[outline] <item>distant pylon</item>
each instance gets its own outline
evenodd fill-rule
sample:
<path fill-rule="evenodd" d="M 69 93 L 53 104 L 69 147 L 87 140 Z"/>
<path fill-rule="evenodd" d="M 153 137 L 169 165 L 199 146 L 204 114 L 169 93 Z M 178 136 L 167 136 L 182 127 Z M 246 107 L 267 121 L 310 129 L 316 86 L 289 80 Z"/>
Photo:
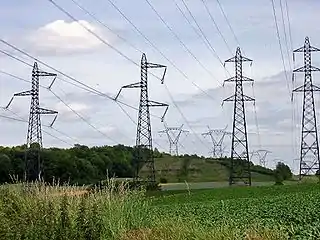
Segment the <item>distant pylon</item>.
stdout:
<path fill-rule="evenodd" d="M 258 157 L 260 166 L 266 167 L 267 162 L 266 160 L 267 154 L 271 153 L 271 151 L 261 149 L 259 150 L 253 151 L 251 156 L 254 157 L 252 156 L 256 156 Z"/>
<path fill-rule="evenodd" d="M 252 60 L 242 56 L 240 48 L 238 46 L 235 57 L 229 59 L 225 62 L 235 62 L 235 76 L 224 81 L 227 82 L 235 82 L 235 94 L 231 96 L 223 101 L 233 101 L 234 103 L 233 128 L 232 133 L 231 156 L 231 160 L 229 181 L 229 185 L 236 184 L 239 180 L 243 181 L 247 185 L 251 185 L 251 176 L 249 155 L 248 146 L 247 131 L 245 109 L 245 101 L 254 101 L 254 99 L 248 96 L 244 95 L 243 90 L 243 82 L 246 81 L 253 82 L 253 80 L 243 76 L 242 69 L 242 63 L 248 61 L 252 63 Z"/>
<path fill-rule="evenodd" d="M 39 90 L 39 83 L 40 77 L 52 77 L 56 78 L 56 74 L 45 72 L 38 69 L 37 61 L 35 62 L 33 67 L 32 74 L 32 83 L 31 90 L 25 91 L 19 93 L 15 93 L 6 107 L 7 108 L 9 107 L 15 97 L 20 96 L 31 96 L 31 100 L 29 117 L 27 137 L 27 148 L 25 154 L 25 181 L 30 181 L 41 180 L 43 169 L 43 163 L 40 156 L 40 150 L 42 147 L 42 141 L 41 118 L 41 114 L 51 114 L 55 115 L 55 116 L 50 126 L 53 125 L 57 117 L 58 112 L 40 107 Z"/>
<path fill-rule="evenodd" d="M 166 133 L 169 143 L 169 153 L 172 155 L 178 156 L 179 154 L 179 141 L 182 133 L 188 133 L 189 131 L 183 129 L 183 124 L 179 127 L 168 127 L 166 123 L 164 123 L 165 129 L 161 131 L 159 131 L 160 135 L 162 133 Z"/>
<path fill-rule="evenodd" d="M 293 58 L 295 61 L 295 53 L 302 52 L 304 53 L 304 66 L 294 70 L 293 73 L 293 81 L 294 79 L 295 73 L 301 72 L 305 74 L 304 84 L 301 86 L 293 90 L 293 92 L 303 92 L 304 96 L 303 101 L 302 131 L 301 145 L 300 158 L 300 168 L 299 175 L 300 181 L 304 176 L 316 173 L 320 166 L 318 137 L 316 117 L 314 97 L 314 92 L 320 91 L 319 87 L 313 84 L 312 79 L 312 71 L 320 71 L 320 69 L 316 67 L 312 66 L 311 56 L 311 52 L 316 52 L 320 51 L 320 49 L 314 47 L 310 45 L 309 37 L 306 37 L 304 46 L 298 49 L 294 50 L 293 54 Z M 319 178 L 320 181 L 320 175 Z"/>
<path fill-rule="evenodd" d="M 163 65 L 151 63 L 147 62 L 146 55 L 143 53 L 141 61 L 141 78 L 140 82 L 135 83 L 128 85 L 123 86 L 120 90 L 115 98 L 116 101 L 121 92 L 123 88 L 140 88 L 140 99 L 138 120 L 136 140 L 135 169 L 135 179 L 140 181 L 142 177 L 141 177 L 139 173 L 142 167 L 146 165 L 148 171 L 148 175 L 146 181 L 150 183 L 155 183 L 155 170 L 153 152 L 152 138 L 151 127 L 150 114 L 149 107 L 166 107 L 165 111 L 162 117 L 162 122 L 168 109 L 169 105 L 164 103 L 149 100 L 148 93 L 148 69 L 153 68 L 164 68 L 164 72 L 161 81 L 162 85 L 164 83 L 164 79 L 166 72 L 167 67 Z"/>
<path fill-rule="evenodd" d="M 209 126 L 208 127 L 209 131 L 201 134 L 205 137 L 208 136 L 210 136 L 213 146 L 212 154 L 213 158 L 222 158 L 225 151 L 224 150 L 225 148 L 223 143 L 226 135 L 230 135 L 232 134 L 226 131 L 227 127 L 227 126 L 223 129 L 217 129 L 211 130 Z"/>

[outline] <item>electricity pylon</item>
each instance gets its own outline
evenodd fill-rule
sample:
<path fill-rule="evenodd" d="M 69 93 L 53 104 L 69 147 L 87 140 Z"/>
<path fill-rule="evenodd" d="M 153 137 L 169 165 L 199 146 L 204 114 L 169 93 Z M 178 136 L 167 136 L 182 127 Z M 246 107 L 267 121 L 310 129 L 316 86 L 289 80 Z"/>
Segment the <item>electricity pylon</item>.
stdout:
<path fill-rule="evenodd" d="M 149 100 L 148 93 L 148 69 L 159 68 L 164 68 L 164 72 L 161 79 L 161 83 L 164 84 L 164 78 L 166 73 L 167 67 L 163 65 L 147 62 L 146 56 L 143 52 L 141 62 L 141 78 L 140 82 L 135 83 L 123 86 L 119 91 L 115 99 L 116 101 L 119 96 L 123 88 L 140 88 L 140 99 L 138 120 L 137 129 L 136 142 L 135 165 L 135 177 L 136 181 L 142 178 L 139 173 L 141 168 L 145 165 L 148 171 L 148 175 L 146 181 L 149 183 L 155 183 L 155 170 L 153 152 L 151 127 L 150 114 L 149 107 L 165 107 L 165 111 L 161 119 L 162 123 L 168 109 L 169 105 L 164 103 Z"/>
<path fill-rule="evenodd" d="M 40 180 L 43 172 L 43 163 L 40 156 L 40 151 L 42 147 L 42 138 L 41 119 L 41 115 L 56 115 L 50 125 L 52 127 L 57 117 L 58 112 L 40 107 L 39 90 L 39 85 L 40 77 L 54 77 L 54 81 L 57 75 L 53 73 L 50 73 L 39 70 L 37 63 L 35 61 L 32 72 L 32 77 L 31 90 L 15 93 L 6 107 L 7 108 L 9 107 L 15 97 L 24 96 L 31 96 L 31 100 L 29 117 L 27 137 L 27 147 L 25 153 L 25 171 L 24 175 L 25 181 L 31 181 Z"/>
<path fill-rule="evenodd" d="M 231 156 L 231 160 L 229 181 L 229 185 L 235 184 L 241 180 L 247 185 L 251 186 L 251 176 L 249 155 L 248 146 L 248 141 L 246 121 L 245 108 L 245 101 L 255 101 L 254 99 L 248 96 L 244 95 L 243 90 L 243 82 L 248 81 L 253 83 L 253 80 L 243 76 L 242 69 L 243 62 L 251 62 L 252 65 L 252 60 L 241 55 L 241 51 L 238 46 L 235 57 L 229 59 L 224 62 L 228 63 L 231 62 L 235 63 L 235 76 L 224 81 L 227 82 L 235 82 L 235 94 L 225 99 L 224 101 L 233 101 L 234 103 L 233 128 L 232 133 Z"/>
<path fill-rule="evenodd" d="M 299 176 L 300 180 L 307 175 L 314 174 L 320 169 L 319 148 L 316 117 L 314 97 L 314 92 L 319 92 L 320 88 L 312 83 L 312 71 L 320 71 L 320 69 L 316 67 L 312 66 L 311 56 L 311 52 L 316 52 L 320 51 L 320 49 L 314 47 L 310 45 L 309 37 L 306 36 L 304 46 L 293 51 L 293 58 L 295 61 L 295 53 L 304 52 L 304 66 L 294 70 L 293 73 L 293 81 L 294 79 L 295 73 L 303 72 L 305 77 L 303 85 L 293 90 L 293 92 L 303 92 L 304 96 L 303 101 L 302 131 L 301 145 L 300 158 L 300 167 Z M 320 181 L 320 174 L 319 179 Z"/>
<path fill-rule="evenodd" d="M 169 143 L 169 153 L 172 155 L 178 156 L 179 154 L 179 141 L 182 133 L 188 133 L 189 131 L 183 129 L 183 124 L 179 127 L 168 127 L 166 123 L 164 123 L 165 130 L 159 131 L 160 135 L 161 133 L 165 133 L 167 135 Z"/>
<path fill-rule="evenodd" d="M 217 129 L 211 130 L 209 126 L 208 127 L 208 132 L 202 133 L 203 137 L 210 136 L 213 145 L 213 149 L 212 152 L 213 158 L 219 158 L 223 157 L 224 151 L 225 148 L 223 144 L 225 137 L 225 136 L 230 135 L 232 134 L 226 131 L 227 127 L 227 126 L 223 129 Z"/>
<path fill-rule="evenodd" d="M 259 150 L 253 151 L 251 157 L 256 156 L 258 157 L 260 166 L 266 167 L 267 160 L 266 162 L 267 153 L 268 154 L 272 152 L 270 151 L 261 149 Z"/>

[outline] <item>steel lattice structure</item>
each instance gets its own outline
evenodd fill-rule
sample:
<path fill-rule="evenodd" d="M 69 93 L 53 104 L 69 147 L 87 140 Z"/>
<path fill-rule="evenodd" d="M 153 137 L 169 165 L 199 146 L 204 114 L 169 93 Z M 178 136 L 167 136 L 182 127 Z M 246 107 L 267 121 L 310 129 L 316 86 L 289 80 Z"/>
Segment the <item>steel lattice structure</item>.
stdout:
<path fill-rule="evenodd" d="M 205 137 L 208 136 L 210 136 L 213 146 L 212 154 L 213 158 L 222 158 L 225 151 L 225 147 L 223 144 L 224 140 L 226 135 L 230 135 L 232 134 L 226 131 L 227 127 L 227 126 L 223 129 L 217 129 L 211 130 L 209 126 L 208 127 L 209 131 L 201 134 Z"/>
<path fill-rule="evenodd" d="M 234 103 L 233 128 L 232 133 L 231 156 L 231 160 L 229 181 L 229 185 L 233 185 L 242 180 L 246 185 L 251 185 L 251 178 L 250 163 L 248 147 L 248 142 L 246 122 L 245 105 L 245 101 L 254 101 L 254 99 L 248 96 L 244 95 L 243 90 L 243 82 L 247 81 L 249 82 L 253 82 L 253 80 L 243 76 L 242 68 L 243 62 L 252 62 L 252 60 L 241 55 L 241 51 L 239 46 L 236 51 L 236 55 L 234 57 L 227 60 L 226 63 L 235 63 L 235 76 L 224 81 L 227 82 L 235 82 L 235 94 L 225 99 L 224 101 L 233 101 Z"/>
<path fill-rule="evenodd" d="M 251 157 L 256 156 L 258 157 L 260 166 L 266 167 L 267 162 L 266 159 L 267 156 L 270 152 L 271 154 L 271 151 L 260 149 L 261 150 L 253 151 Z"/>
<path fill-rule="evenodd" d="M 139 173 L 142 167 L 145 165 L 148 171 L 148 175 L 146 181 L 150 183 L 155 183 L 155 170 L 153 152 L 152 137 L 150 115 L 149 107 L 165 107 L 165 111 L 162 117 L 162 122 L 168 109 L 169 105 L 164 103 L 149 100 L 148 91 L 148 69 L 159 68 L 164 68 L 164 72 L 161 81 L 162 85 L 164 82 L 164 78 L 166 73 L 167 67 L 163 65 L 151 63 L 147 61 L 146 55 L 143 52 L 141 62 L 141 78 L 140 82 L 135 83 L 128 85 L 122 87 L 118 93 L 115 99 L 116 101 L 119 96 L 123 88 L 140 88 L 140 100 L 138 118 L 137 131 L 136 138 L 135 171 L 135 180 L 142 179 Z"/>
<path fill-rule="evenodd" d="M 56 78 L 56 74 L 46 72 L 39 70 L 37 62 L 35 62 L 33 68 L 32 73 L 32 77 L 31 90 L 15 93 L 6 107 L 7 108 L 9 107 L 15 97 L 22 96 L 31 96 L 31 100 L 29 118 L 28 124 L 27 141 L 27 147 L 25 153 L 25 181 L 29 181 L 40 180 L 42 175 L 43 169 L 43 163 L 40 157 L 40 152 L 42 145 L 41 114 L 47 114 L 45 115 L 51 114 L 55 115 L 55 116 L 50 126 L 53 125 L 57 117 L 58 112 L 40 107 L 39 90 L 39 85 L 40 77 L 52 77 Z"/>
<path fill-rule="evenodd" d="M 166 123 L 164 123 L 165 129 L 166 130 L 159 131 L 160 135 L 162 133 L 166 133 L 169 143 L 169 153 L 172 155 L 178 156 L 179 154 L 179 141 L 182 133 L 188 133 L 189 131 L 183 129 L 183 124 L 179 127 L 168 127 Z"/>
<path fill-rule="evenodd" d="M 304 95 L 303 100 L 302 131 L 301 141 L 300 164 L 300 181 L 303 176 L 316 173 L 320 166 L 318 137 L 315 107 L 314 96 L 314 92 L 320 91 L 319 87 L 313 84 L 312 79 L 312 71 L 320 71 L 320 69 L 316 67 L 312 66 L 311 53 L 320 51 L 319 49 L 310 45 L 309 37 L 306 36 L 304 46 L 295 50 L 294 49 L 293 57 L 295 61 L 295 53 L 304 53 L 304 66 L 294 70 L 293 73 L 293 81 L 294 79 L 295 73 L 304 73 L 305 78 L 303 85 L 293 90 L 293 92 L 303 92 Z"/>

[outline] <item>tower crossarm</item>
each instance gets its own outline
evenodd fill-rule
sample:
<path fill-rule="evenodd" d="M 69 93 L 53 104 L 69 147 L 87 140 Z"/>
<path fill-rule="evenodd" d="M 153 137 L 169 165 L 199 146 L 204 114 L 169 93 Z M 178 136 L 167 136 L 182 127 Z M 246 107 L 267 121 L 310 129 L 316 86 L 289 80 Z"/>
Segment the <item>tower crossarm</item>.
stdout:
<path fill-rule="evenodd" d="M 184 130 L 183 128 L 183 124 L 175 131 L 179 131 L 177 135 L 174 140 L 174 143 L 177 144 L 178 143 L 182 133 L 189 133 L 189 131 L 188 130 Z"/>
<path fill-rule="evenodd" d="M 320 71 L 320 68 L 312 66 L 305 66 L 301 67 L 292 71 L 295 73 L 301 72 L 303 73 L 307 71 Z"/>
<path fill-rule="evenodd" d="M 223 100 L 223 102 L 227 102 L 240 100 L 245 101 L 255 101 L 255 99 L 251 97 L 244 95 L 241 96 L 233 95 Z"/>
<path fill-rule="evenodd" d="M 141 82 L 136 82 L 138 83 L 135 83 L 127 85 L 122 86 L 114 99 L 116 101 L 120 95 L 123 89 L 130 88 L 141 88 Z"/>
<path fill-rule="evenodd" d="M 7 105 L 6 105 L 5 109 L 8 109 L 12 102 L 13 102 L 14 98 L 15 97 L 26 96 L 30 96 L 32 95 L 32 91 L 30 90 L 26 91 L 25 91 L 17 93 L 14 94 Z"/>
<path fill-rule="evenodd" d="M 315 92 L 316 92 L 320 91 L 320 87 L 317 86 L 312 84 L 308 86 L 309 85 L 304 84 L 304 85 L 298 87 L 293 90 L 293 92 L 304 92 L 307 86 L 308 88 L 308 90 Z"/>
<path fill-rule="evenodd" d="M 164 82 L 164 80 L 167 70 L 167 66 L 159 64 L 149 63 L 147 63 L 146 67 L 149 68 L 164 68 L 164 71 L 160 80 L 161 80 L 161 84 L 165 83 Z"/>
<path fill-rule="evenodd" d="M 293 56 L 295 56 L 295 53 L 302 53 L 306 52 L 306 49 L 308 49 L 308 51 L 313 52 L 319 52 L 320 50 L 320 49 L 312 46 L 311 47 L 310 42 L 308 36 L 305 40 L 305 44 L 306 42 L 305 46 L 303 46 L 293 51 Z"/>
<path fill-rule="evenodd" d="M 57 77 L 57 74 L 53 73 L 51 73 L 37 69 L 39 70 L 36 71 L 38 76 L 41 77 L 48 77 L 52 76 L 53 77 Z"/>
<path fill-rule="evenodd" d="M 236 77 L 231 77 L 227 79 L 225 79 L 223 84 L 225 84 L 227 82 L 233 82 L 237 81 Z M 254 80 L 250 78 L 242 76 L 242 82 L 253 82 Z"/>
<path fill-rule="evenodd" d="M 58 114 L 58 112 L 53 110 L 43 108 L 39 107 L 37 112 L 35 112 L 35 114 L 48 115 L 55 115 L 53 120 L 49 126 L 52 127 L 57 118 Z"/>
<path fill-rule="evenodd" d="M 165 103 L 158 102 L 150 100 L 148 100 L 148 106 L 151 107 L 164 107 L 165 109 L 163 115 L 161 117 L 161 122 L 163 122 L 169 107 L 169 105 Z"/>
<path fill-rule="evenodd" d="M 233 57 L 225 61 L 225 63 L 231 63 L 238 62 L 239 60 L 238 56 L 234 56 L 236 57 Z M 251 63 L 254 61 L 246 57 L 242 56 L 240 58 L 240 61 L 245 62 L 251 62 Z M 239 49 L 241 48 L 237 48 L 237 50 Z"/>

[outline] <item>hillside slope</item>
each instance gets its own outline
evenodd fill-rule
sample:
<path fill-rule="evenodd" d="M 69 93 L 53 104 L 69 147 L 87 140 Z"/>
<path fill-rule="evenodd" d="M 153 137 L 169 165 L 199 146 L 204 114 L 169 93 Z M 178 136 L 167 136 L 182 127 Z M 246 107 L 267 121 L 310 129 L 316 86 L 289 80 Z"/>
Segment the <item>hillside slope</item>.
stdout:
<path fill-rule="evenodd" d="M 189 182 L 223 182 L 228 181 L 229 173 L 228 163 L 228 159 L 218 159 L 202 158 L 194 156 L 179 156 L 179 157 L 164 155 L 164 156 L 156 158 L 155 161 L 156 177 L 158 181 L 162 178 L 167 180 L 167 182 L 172 183 L 188 181 Z M 272 174 L 272 170 L 264 168 L 260 166 L 252 166 L 252 181 L 261 182 L 270 181 L 274 181 L 274 178 Z M 144 175 L 146 174 L 146 170 L 147 169 L 143 168 L 141 173 Z"/>

